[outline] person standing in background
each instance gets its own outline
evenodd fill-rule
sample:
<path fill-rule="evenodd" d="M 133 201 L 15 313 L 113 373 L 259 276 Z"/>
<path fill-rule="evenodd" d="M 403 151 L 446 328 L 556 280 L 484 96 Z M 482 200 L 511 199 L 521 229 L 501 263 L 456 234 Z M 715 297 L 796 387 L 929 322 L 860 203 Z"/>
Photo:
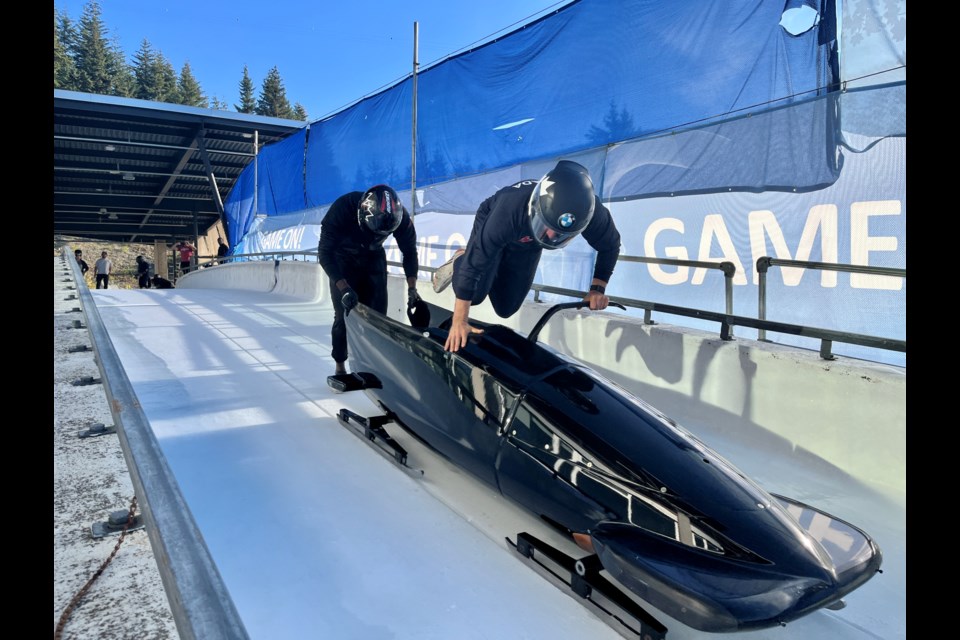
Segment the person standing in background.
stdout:
<path fill-rule="evenodd" d="M 96 289 L 107 289 L 109 284 L 109 277 L 112 270 L 112 262 L 108 257 L 108 252 L 102 251 L 100 259 L 96 261 L 95 266 Z"/>
<path fill-rule="evenodd" d="M 229 247 L 226 242 L 223 238 L 218 236 L 218 249 L 217 253 L 218 259 L 218 265 L 226 261 L 222 260 L 227 256 L 229 251 Z"/>
<path fill-rule="evenodd" d="M 139 255 L 136 257 L 138 280 L 139 289 L 150 288 L 151 284 L 150 273 L 152 265 L 144 259 L 143 255 Z"/>
<path fill-rule="evenodd" d="M 188 241 L 184 240 L 173 246 L 180 253 L 180 268 L 181 276 L 190 270 L 195 251 L 195 247 Z"/>
<path fill-rule="evenodd" d="M 83 260 L 83 256 L 82 249 L 75 249 L 75 258 L 81 270 L 81 274 L 85 275 L 89 269 L 88 264 Z"/>

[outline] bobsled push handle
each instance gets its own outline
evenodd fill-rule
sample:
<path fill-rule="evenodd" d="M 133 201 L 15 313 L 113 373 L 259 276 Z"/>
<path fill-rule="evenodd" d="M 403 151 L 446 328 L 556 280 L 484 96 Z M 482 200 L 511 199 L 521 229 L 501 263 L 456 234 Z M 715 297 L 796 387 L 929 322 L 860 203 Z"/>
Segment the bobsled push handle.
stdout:
<path fill-rule="evenodd" d="M 540 332 L 545 325 L 553 315 L 559 311 L 569 309 L 581 309 L 589 304 L 583 300 L 573 302 L 556 304 L 546 311 L 528 335 L 528 340 L 532 342 L 536 342 Z M 610 301 L 608 306 L 613 306 L 626 311 L 626 307 L 619 303 Z"/>

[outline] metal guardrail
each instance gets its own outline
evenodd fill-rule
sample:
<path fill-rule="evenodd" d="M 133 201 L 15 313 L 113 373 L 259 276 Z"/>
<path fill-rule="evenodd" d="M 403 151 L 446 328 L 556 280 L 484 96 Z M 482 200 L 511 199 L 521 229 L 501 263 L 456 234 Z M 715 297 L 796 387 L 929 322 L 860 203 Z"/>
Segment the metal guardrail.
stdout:
<path fill-rule="evenodd" d="M 196 266 L 192 270 L 234 262 L 265 260 L 277 260 L 292 259 L 296 260 L 298 256 L 303 256 L 303 261 L 318 261 L 317 250 L 311 251 L 287 251 L 237 254 L 223 257 L 217 256 L 204 256 L 198 257 Z"/>
<path fill-rule="evenodd" d="M 906 341 L 862 334 L 766 320 L 766 306 L 765 301 L 767 268 L 774 265 L 836 270 L 870 274 L 906 277 L 906 270 L 853 265 L 775 259 L 768 257 L 758 258 L 757 267 L 760 277 L 760 304 L 757 319 L 733 314 L 733 279 L 737 270 L 732 262 L 714 262 L 630 256 L 619 256 L 618 261 L 668 265 L 721 270 L 724 275 L 725 299 L 725 313 L 716 312 L 628 298 L 610 296 L 610 300 L 625 306 L 644 310 L 644 324 L 653 324 L 652 313 L 658 312 L 716 322 L 720 324 L 720 337 L 724 340 L 734 340 L 733 328 L 739 326 L 757 329 L 759 340 L 765 341 L 766 332 L 770 331 L 820 340 L 820 358 L 833 361 L 832 344 L 837 342 L 906 353 Z M 288 251 L 230 256 L 230 259 L 282 259 L 286 256 L 302 256 L 306 259 L 317 259 L 317 251 Z M 540 302 L 540 292 L 582 298 L 586 292 L 538 284 L 532 286 L 535 302 Z M 421 265 L 420 272 L 433 273 L 437 268 Z M 425 247 L 447 249 L 446 245 L 420 244 Z M 402 267 L 401 262 L 387 261 L 388 266 Z"/>
<path fill-rule="evenodd" d="M 906 270 L 902 269 L 856 265 L 782 259 L 773 258 L 769 256 L 764 256 L 757 259 L 756 266 L 759 275 L 758 288 L 758 319 L 766 320 L 766 307 L 767 273 L 770 266 L 783 266 L 856 273 L 874 275 L 879 275 L 906 278 Z M 766 341 L 766 328 L 758 331 L 758 340 Z M 830 348 L 828 344 L 827 348 L 828 352 Z M 904 352 L 906 351 L 904 342 Z"/>
<path fill-rule="evenodd" d="M 164 456 L 105 328 L 92 296 L 69 247 L 64 247 L 65 262 L 69 265 L 75 282 L 110 408 L 139 505 L 142 509 L 148 534 L 179 635 L 182 640 L 245 640 L 249 637 Z"/>
<path fill-rule="evenodd" d="M 725 296 L 725 309 L 727 314 L 733 314 L 733 279 L 736 273 L 736 266 L 730 261 L 714 262 L 661 258 L 641 257 L 620 255 L 617 261 L 669 265 L 721 270 L 724 274 Z"/>
<path fill-rule="evenodd" d="M 720 324 L 720 337 L 724 340 L 734 340 L 733 327 L 739 326 L 757 329 L 759 335 L 765 335 L 766 330 L 820 340 L 819 356 L 826 360 L 835 360 L 832 350 L 833 343 L 837 342 L 906 353 L 906 341 L 854 333 L 766 320 L 765 317 L 755 318 L 733 315 L 732 282 L 736 269 L 731 262 L 718 263 L 675 259 L 620 256 L 625 261 L 720 269 L 725 275 L 726 313 L 722 313 L 615 296 L 609 296 L 610 301 L 619 303 L 625 306 L 644 310 L 644 324 L 655 324 L 651 314 L 658 312 L 716 322 Z M 786 266 L 807 266 L 811 268 L 835 268 L 840 271 L 851 271 L 871 274 L 907 276 L 905 270 L 785 260 L 762 258 L 772 264 L 782 264 Z M 538 284 L 532 286 L 535 302 L 540 302 L 540 292 L 582 298 L 586 292 Z M 431 273 L 437 268 L 421 266 L 419 270 Z M 401 266 L 399 262 L 388 262 L 390 266 Z M 761 283 L 764 283 L 765 269 L 761 274 Z M 765 307 L 761 307 L 761 313 L 765 313 Z M 758 259 L 758 271 L 761 265 Z M 765 292 L 765 285 L 760 289 Z"/>

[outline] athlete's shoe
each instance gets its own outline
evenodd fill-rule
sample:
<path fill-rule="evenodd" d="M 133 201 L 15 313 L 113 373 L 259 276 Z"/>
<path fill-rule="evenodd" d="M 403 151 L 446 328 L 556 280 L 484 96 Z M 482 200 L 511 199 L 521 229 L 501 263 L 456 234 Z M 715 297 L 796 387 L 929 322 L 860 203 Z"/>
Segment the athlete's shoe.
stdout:
<path fill-rule="evenodd" d="M 454 261 L 464 254 L 464 250 L 459 248 L 448 261 L 436 269 L 432 275 L 432 281 L 433 289 L 436 293 L 440 293 L 450 285 L 452 281 L 454 269 Z"/>

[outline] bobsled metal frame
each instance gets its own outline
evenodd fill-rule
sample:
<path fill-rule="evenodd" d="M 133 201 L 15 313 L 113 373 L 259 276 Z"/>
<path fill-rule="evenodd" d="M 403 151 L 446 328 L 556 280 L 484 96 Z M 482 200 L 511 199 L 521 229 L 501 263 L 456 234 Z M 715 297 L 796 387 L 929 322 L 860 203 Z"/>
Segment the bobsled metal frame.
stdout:
<path fill-rule="evenodd" d="M 632 599 L 601 574 L 603 567 L 597 555 L 593 554 L 577 559 L 526 532 L 519 532 L 515 543 L 506 537 L 506 541 L 524 563 L 557 587 L 570 590 L 583 604 L 612 628 L 626 638 L 649 640 L 662 640 L 666 638 L 667 628 L 638 603 Z"/>
<path fill-rule="evenodd" d="M 395 417 L 388 415 L 365 417 L 342 407 L 337 414 L 338 421 L 349 430 L 366 441 L 383 455 L 391 460 L 408 473 L 417 477 L 424 475 L 424 470 L 412 467 L 408 463 L 408 451 L 385 430 L 384 425 L 396 421 Z"/>

